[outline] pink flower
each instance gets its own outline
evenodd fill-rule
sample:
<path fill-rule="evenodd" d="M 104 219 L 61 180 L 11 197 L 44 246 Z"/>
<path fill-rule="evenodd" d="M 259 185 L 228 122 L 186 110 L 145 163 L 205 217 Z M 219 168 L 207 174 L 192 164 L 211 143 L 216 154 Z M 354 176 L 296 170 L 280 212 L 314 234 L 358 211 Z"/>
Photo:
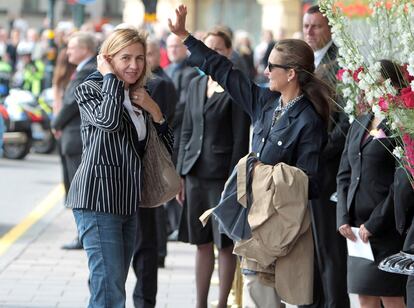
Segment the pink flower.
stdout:
<path fill-rule="evenodd" d="M 346 69 L 339 69 L 336 75 L 337 80 L 342 81 L 343 81 L 343 75 L 346 71 L 350 71 Z"/>
<path fill-rule="evenodd" d="M 409 134 L 405 133 L 402 138 L 403 139 L 405 156 L 405 167 L 411 174 L 414 178 L 414 140 Z"/>
<path fill-rule="evenodd" d="M 403 75 L 404 79 L 405 80 L 409 83 L 414 80 L 414 77 L 410 75 L 407 69 L 408 68 L 408 64 L 406 63 L 401 66 L 401 71 Z"/>
<path fill-rule="evenodd" d="M 378 104 L 380 108 L 381 111 L 383 112 L 387 112 L 389 110 L 389 106 L 388 101 L 386 98 L 382 97 L 379 100 Z"/>
<path fill-rule="evenodd" d="M 411 89 L 411 87 L 406 87 L 408 88 L 403 88 L 400 93 L 401 100 L 402 100 L 405 106 L 405 107 L 410 109 L 414 108 L 414 94 Z"/>
<path fill-rule="evenodd" d="M 352 75 L 354 80 L 357 82 L 361 81 L 360 80 L 358 77 L 358 74 L 365 69 L 363 67 L 359 67 L 358 69 L 354 71 Z"/>

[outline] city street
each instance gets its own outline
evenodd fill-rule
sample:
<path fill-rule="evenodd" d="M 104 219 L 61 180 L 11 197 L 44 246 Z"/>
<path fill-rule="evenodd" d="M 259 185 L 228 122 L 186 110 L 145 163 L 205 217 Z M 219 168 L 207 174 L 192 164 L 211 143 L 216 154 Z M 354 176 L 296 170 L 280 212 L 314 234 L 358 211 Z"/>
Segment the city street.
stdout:
<path fill-rule="evenodd" d="M 71 241 L 75 234 L 75 225 L 71 212 L 63 208 L 63 189 L 60 183 L 61 178 L 59 157 L 55 155 L 41 155 L 31 154 L 23 161 L 0 159 L 0 223 L 1 227 L 0 244 L 0 307 L 8 308 L 15 307 L 69 307 L 74 308 L 87 306 L 88 297 L 87 278 L 88 274 L 86 256 L 83 250 L 67 251 L 60 249 L 61 244 Z M 194 247 L 183 243 L 169 242 L 168 247 L 168 255 L 166 259 L 166 268 L 159 271 L 157 307 L 195 307 L 194 256 Z M 136 279 L 134 273 L 130 271 L 127 284 L 127 307 L 133 307 L 132 294 Z M 215 274 L 210 293 L 210 301 L 217 300 L 217 278 Z"/>
<path fill-rule="evenodd" d="M 44 199 L 47 194 L 61 182 L 61 169 L 58 155 L 48 155 L 30 154 L 23 160 L 12 160 L 0 158 L 0 237 L 10 229 L 17 224 L 32 211 L 35 206 Z"/>

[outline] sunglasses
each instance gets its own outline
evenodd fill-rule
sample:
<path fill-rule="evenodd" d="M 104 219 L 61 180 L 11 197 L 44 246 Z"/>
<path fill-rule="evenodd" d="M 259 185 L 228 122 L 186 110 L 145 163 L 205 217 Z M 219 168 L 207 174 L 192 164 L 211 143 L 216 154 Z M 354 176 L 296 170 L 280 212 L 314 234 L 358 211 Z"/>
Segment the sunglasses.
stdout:
<path fill-rule="evenodd" d="M 275 64 L 268 62 L 268 66 L 269 72 L 271 72 L 273 68 L 279 68 L 287 70 L 285 69 L 291 69 L 292 67 L 290 66 Z"/>

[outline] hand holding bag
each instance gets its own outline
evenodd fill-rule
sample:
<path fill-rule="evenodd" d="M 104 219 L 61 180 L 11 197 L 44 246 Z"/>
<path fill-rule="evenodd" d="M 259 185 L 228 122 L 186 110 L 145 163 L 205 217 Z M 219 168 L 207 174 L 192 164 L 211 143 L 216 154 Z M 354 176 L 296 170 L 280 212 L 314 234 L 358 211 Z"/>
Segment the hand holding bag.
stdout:
<path fill-rule="evenodd" d="M 160 139 L 152 121 L 151 118 L 148 118 L 149 125 L 147 125 L 148 129 L 148 143 L 143 158 L 142 191 L 140 207 L 148 208 L 159 206 L 174 198 L 180 189 L 180 177 L 176 171 L 174 164 L 172 162 L 171 157 L 166 147 Z"/>

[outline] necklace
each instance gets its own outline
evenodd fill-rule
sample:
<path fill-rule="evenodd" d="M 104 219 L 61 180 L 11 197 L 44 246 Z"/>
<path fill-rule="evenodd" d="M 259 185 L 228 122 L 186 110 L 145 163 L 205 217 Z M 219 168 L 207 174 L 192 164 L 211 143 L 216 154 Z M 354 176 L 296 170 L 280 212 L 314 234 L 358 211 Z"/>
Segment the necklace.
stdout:
<path fill-rule="evenodd" d="M 295 103 L 302 99 L 304 95 L 302 94 L 288 101 L 288 103 L 284 106 L 282 106 L 282 96 L 280 96 L 278 102 L 278 106 L 275 108 L 272 119 L 272 128 L 275 124 L 287 110 L 291 108 Z"/>

